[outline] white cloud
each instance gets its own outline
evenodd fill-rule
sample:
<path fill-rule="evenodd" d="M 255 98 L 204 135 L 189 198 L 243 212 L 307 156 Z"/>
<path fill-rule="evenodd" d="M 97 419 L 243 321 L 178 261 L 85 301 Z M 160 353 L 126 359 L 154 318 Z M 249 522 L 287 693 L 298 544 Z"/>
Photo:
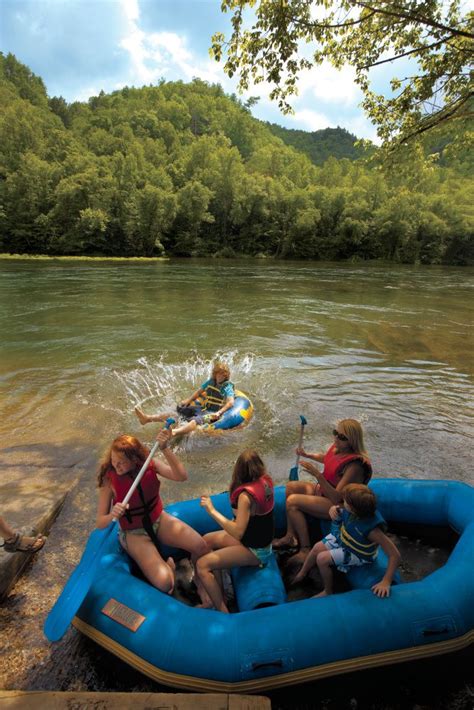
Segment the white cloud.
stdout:
<path fill-rule="evenodd" d="M 298 84 L 299 90 L 299 95 L 302 97 L 311 94 L 315 98 L 324 102 L 343 104 L 345 106 L 358 103 L 361 99 L 361 94 L 360 90 L 355 83 L 355 71 L 350 67 L 344 67 L 339 70 L 327 63 L 323 63 L 321 66 L 317 66 L 312 69 L 301 72 Z"/>
<path fill-rule="evenodd" d="M 180 79 L 188 81 L 197 76 L 206 81 L 215 82 L 222 80 L 221 71 L 216 64 L 208 59 L 200 60 L 188 47 L 186 35 L 167 31 L 159 32 L 145 32 L 139 27 L 140 15 L 137 0 L 122 0 L 122 8 L 127 20 L 126 32 L 120 42 L 120 47 L 128 52 L 130 63 L 130 83 L 136 85 L 153 83 L 163 77 L 169 80 Z"/>
<path fill-rule="evenodd" d="M 138 20 L 139 16 L 139 11 L 138 0 L 121 0 L 120 4 L 121 4 L 124 13 L 126 17 L 130 22 L 134 22 Z"/>
<path fill-rule="evenodd" d="M 292 126 L 287 126 L 292 128 L 311 131 L 315 131 L 329 127 L 334 127 L 334 123 L 325 115 L 311 109 L 301 109 L 296 111 L 293 115 L 288 116 L 286 123 L 290 124 L 292 122 L 296 125 Z"/>

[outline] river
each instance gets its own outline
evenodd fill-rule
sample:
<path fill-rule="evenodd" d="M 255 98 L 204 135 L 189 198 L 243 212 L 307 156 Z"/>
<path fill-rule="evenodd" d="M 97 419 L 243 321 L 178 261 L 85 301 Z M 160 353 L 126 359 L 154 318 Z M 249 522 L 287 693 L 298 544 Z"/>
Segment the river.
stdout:
<path fill-rule="evenodd" d="M 216 356 L 229 362 L 234 383 L 251 397 L 256 413 L 248 428 L 217 439 L 198 435 L 178 447 L 191 473 L 187 485 L 165 484 L 164 495 L 166 502 L 226 489 L 235 457 L 246 446 L 258 447 L 278 484 L 284 482 L 293 463 L 301 413 L 308 421 L 305 436 L 306 448 L 316 450 L 329 443 L 334 422 L 343 416 L 361 419 L 376 475 L 459 480 L 472 483 L 473 317 L 474 268 L 465 268 L 236 260 L 102 261 L 42 260 L 0 260 L 1 390 L 0 432 L 4 459 L 20 450 L 47 449 L 59 456 L 74 454 L 75 470 L 82 473 L 48 540 L 48 555 L 38 556 L 26 577 L 18 583 L 4 606 L 3 619 L 10 630 L 8 645 L 12 667 L 5 673 L 3 687 L 30 689 L 128 689 L 100 669 L 116 661 L 72 631 L 52 652 L 41 638 L 40 626 L 49 601 L 43 587 L 57 588 L 78 558 L 95 514 L 94 472 L 98 455 L 118 432 L 137 433 L 147 444 L 153 440 L 154 426 L 141 427 L 132 410 L 137 403 L 147 411 L 167 411 L 205 379 Z M 130 670 L 128 687 L 148 689 L 158 687 Z M 328 698 L 336 695 L 337 681 L 323 685 Z M 271 700 L 284 706 L 283 694 Z M 29 661 L 22 644 L 30 645 Z M 387 696 L 380 707 L 391 708 Z"/>

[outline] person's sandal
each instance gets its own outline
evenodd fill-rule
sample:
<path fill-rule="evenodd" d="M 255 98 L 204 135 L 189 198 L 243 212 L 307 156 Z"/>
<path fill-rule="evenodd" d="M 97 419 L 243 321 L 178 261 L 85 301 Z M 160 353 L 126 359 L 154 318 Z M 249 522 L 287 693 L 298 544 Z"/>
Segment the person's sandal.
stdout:
<path fill-rule="evenodd" d="M 42 549 L 46 540 L 41 534 L 34 537 L 25 536 L 18 533 L 16 533 L 13 538 L 4 541 L 3 547 L 6 552 L 13 553 L 17 552 L 30 553 L 35 553 Z"/>

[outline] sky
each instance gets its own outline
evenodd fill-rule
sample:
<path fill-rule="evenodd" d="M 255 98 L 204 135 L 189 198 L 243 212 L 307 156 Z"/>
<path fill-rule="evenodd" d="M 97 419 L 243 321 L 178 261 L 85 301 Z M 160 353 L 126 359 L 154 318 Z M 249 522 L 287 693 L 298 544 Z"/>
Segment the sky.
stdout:
<path fill-rule="evenodd" d="M 212 34 L 218 31 L 230 36 L 230 15 L 221 13 L 219 0 L 0 0 L 0 51 L 6 54 L 10 52 L 44 81 L 49 96 L 61 96 L 68 101 L 85 101 L 102 90 L 107 93 L 128 86 L 140 86 L 157 83 L 160 79 L 190 81 L 195 77 L 213 83 L 220 83 L 226 93 L 237 93 L 237 81 L 224 75 L 223 65 L 208 57 Z M 329 127 L 343 127 L 360 138 L 368 138 L 377 142 L 375 129 L 358 106 L 363 96 L 353 80 L 354 73 L 350 66 L 338 72 L 332 67 L 323 65 L 301 75 L 298 97 L 292 99 L 294 115 L 284 115 L 268 97 L 270 88 L 260 83 L 241 96 L 243 101 L 252 96 L 260 96 L 258 104 L 251 109 L 255 117 L 291 128 L 313 131 Z M 391 72 L 384 67 L 378 78 L 379 82 L 387 82 Z"/>

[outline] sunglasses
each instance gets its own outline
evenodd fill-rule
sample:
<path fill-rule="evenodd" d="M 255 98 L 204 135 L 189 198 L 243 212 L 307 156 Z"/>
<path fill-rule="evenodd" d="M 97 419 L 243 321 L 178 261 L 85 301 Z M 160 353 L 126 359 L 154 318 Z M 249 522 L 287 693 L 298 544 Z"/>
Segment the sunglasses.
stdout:
<path fill-rule="evenodd" d="M 333 429 L 333 436 L 341 441 L 347 442 L 348 441 L 348 437 L 343 434 L 339 433 L 336 429 Z"/>

